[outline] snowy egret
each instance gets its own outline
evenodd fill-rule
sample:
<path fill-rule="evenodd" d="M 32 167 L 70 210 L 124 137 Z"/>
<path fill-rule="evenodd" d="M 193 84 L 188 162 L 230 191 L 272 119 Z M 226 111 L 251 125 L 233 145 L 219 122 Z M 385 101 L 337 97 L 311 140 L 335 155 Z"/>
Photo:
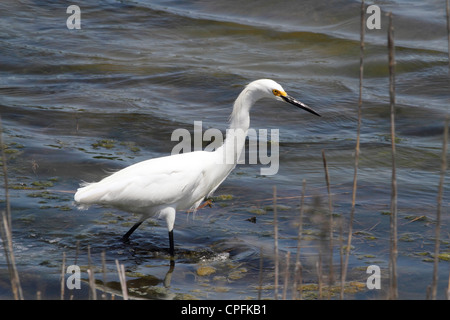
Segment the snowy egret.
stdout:
<path fill-rule="evenodd" d="M 252 82 L 246 86 L 235 101 L 226 138 L 222 146 L 213 151 L 198 151 L 173 155 L 142 161 L 118 171 L 98 182 L 85 184 L 77 190 L 74 198 L 77 203 L 85 205 L 98 204 L 112 206 L 124 211 L 141 214 L 141 219 L 121 238 L 127 241 L 129 237 L 147 218 L 154 217 L 166 220 L 169 233 L 169 255 L 174 256 L 173 229 L 177 210 L 197 209 L 202 202 L 210 196 L 226 178 L 234 168 L 245 145 L 245 141 L 250 122 L 249 111 L 255 102 L 263 98 L 269 98 L 286 102 L 319 116 L 313 109 L 288 95 L 280 85 L 271 79 L 261 79 Z"/>

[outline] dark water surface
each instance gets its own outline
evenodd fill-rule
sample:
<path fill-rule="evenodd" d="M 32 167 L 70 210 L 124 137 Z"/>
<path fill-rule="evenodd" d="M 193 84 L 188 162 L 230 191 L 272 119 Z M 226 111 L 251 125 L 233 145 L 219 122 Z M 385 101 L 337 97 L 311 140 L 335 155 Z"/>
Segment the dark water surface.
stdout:
<path fill-rule="evenodd" d="M 274 297 L 273 185 L 277 187 L 281 286 L 284 280 L 285 256 L 290 251 L 290 270 L 292 278 L 296 252 L 302 179 L 307 179 L 301 257 L 306 298 L 317 299 L 317 262 L 322 251 L 324 280 L 329 276 L 327 226 L 328 200 L 321 153 L 325 149 L 329 168 L 334 215 L 333 268 L 337 280 L 340 270 L 338 218 L 344 218 L 345 237 L 351 205 L 359 84 L 359 1 L 232 1 L 76 1 L 81 10 L 81 30 L 68 30 L 66 5 L 51 1 L 2 1 L 0 7 L 0 110 L 7 153 L 15 255 L 26 299 L 34 299 L 39 290 L 42 298 L 55 299 L 60 297 L 60 275 L 64 251 L 67 265 L 76 264 L 82 268 L 82 290 L 66 290 L 65 298 L 88 299 L 87 283 L 88 245 L 99 285 L 106 281 L 109 294 L 121 295 L 115 260 L 125 265 L 129 294 L 136 298 L 181 299 L 256 299 L 262 273 L 262 298 Z M 384 299 L 388 292 L 388 282 L 391 157 L 386 11 L 394 12 L 396 55 L 396 108 L 399 263 L 399 298 L 424 299 L 432 279 L 436 209 L 444 119 L 449 113 L 450 98 L 444 1 L 395 1 L 377 3 L 382 10 L 380 30 L 366 30 L 361 149 L 355 222 L 349 270 L 349 299 Z M 81 181 L 97 181 L 106 175 L 105 171 L 118 169 L 146 159 L 169 154 L 177 142 L 171 141 L 171 133 L 179 127 L 194 131 L 194 121 L 203 121 L 203 129 L 216 128 L 225 131 L 233 102 L 246 83 L 261 78 L 273 78 L 291 94 L 317 110 L 322 118 L 274 102 L 262 101 L 251 111 L 251 127 L 257 129 L 279 129 L 280 169 L 275 176 L 260 176 L 262 164 L 238 166 L 218 190 L 213 208 L 206 207 L 193 214 L 178 212 L 175 228 L 176 265 L 169 274 L 167 229 L 163 221 L 147 221 L 135 233 L 127 245 L 118 240 L 139 217 L 113 209 L 94 206 L 82 212 L 73 204 L 73 194 Z M 444 192 L 438 298 L 444 298 L 449 275 L 449 188 L 447 179 Z M 375 264 L 381 268 L 382 290 L 370 290 L 365 287 L 367 266 Z M 0 298 L 12 298 L 3 250 L 0 254 Z M 105 251 L 106 271 L 102 272 L 101 252 Z M 256 224 L 247 220 L 256 217 Z"/>

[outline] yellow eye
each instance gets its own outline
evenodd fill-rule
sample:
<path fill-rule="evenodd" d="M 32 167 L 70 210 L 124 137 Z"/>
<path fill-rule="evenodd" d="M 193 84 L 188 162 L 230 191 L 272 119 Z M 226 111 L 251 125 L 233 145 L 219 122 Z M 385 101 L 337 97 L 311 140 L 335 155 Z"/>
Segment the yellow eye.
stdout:
<path fill-rule="evenodd" d="M 287 96 L 286 92 L 275 89 L 272 90 L 272 91 L 274 95 L 278 97 L 283 96 Z"/>

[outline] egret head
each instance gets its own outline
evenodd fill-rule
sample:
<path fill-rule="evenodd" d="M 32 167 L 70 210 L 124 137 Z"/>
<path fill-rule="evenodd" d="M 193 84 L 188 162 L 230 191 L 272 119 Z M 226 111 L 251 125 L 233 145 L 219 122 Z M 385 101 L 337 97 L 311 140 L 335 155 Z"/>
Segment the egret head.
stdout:
<path fill-rule="evenodd" d="M 288 95 L 282 87 L 276 82 L 270 79 L 261 79 L 253 82 L 252 84 L 264 93 L 264 96 L 270 98 L 280 101 L 286 102 L 309 112 L 318 116 L 321 116 L 310 107 L 303 103 Z"/>

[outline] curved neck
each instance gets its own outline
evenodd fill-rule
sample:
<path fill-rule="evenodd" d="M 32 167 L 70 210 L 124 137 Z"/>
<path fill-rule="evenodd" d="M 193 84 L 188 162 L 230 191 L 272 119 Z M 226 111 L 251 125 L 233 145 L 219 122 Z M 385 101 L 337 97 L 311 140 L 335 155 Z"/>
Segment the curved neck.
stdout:
<path fill-rule="evenodd" d="M 237 163 L 245 146 L 245 142 L 250 123 L 250 119 L 249 112 L 254 103 L 262 97 L 262 93 L 256 90 L 246 87 L 239 95 L 234 104 L 233 110 L 230 116 L 230 122 L 229 127 L 227 130 L 225 142 L 217 151 L 221 150 L 221 155 L 225 161 L 224 163 L 233 165 L 233 168 Z"/>

